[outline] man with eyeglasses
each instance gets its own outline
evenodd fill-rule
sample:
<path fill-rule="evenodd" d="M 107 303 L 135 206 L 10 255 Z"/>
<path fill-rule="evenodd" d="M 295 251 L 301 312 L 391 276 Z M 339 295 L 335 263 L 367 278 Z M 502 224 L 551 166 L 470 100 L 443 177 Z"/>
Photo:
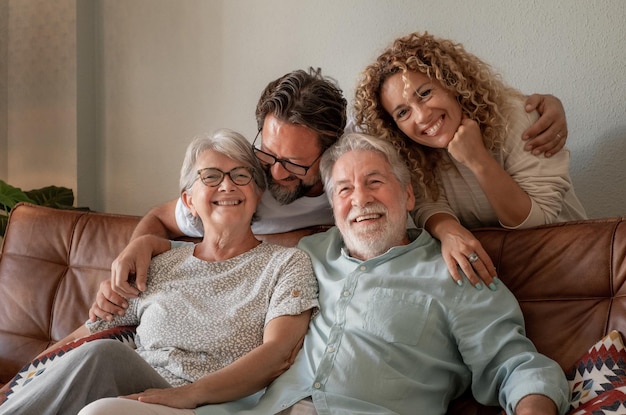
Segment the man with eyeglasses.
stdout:
<path fill-rule="evenodd" d="M 310 226 L 333 224 L 332 212 L 325 196 L 319 172 L 318 161 L 324 151 L 342 135 L 346 122 L 346 100 L 333 80 L 323 77 L 320 70 L 311 69 L 307 72 L 300 70 L 289 73 L 269 84 L 263 92 L 257 104 L 256 113 L 258 132 L 253 143 L 258 158 L 265 170 L 268 186 L 256 214 L 257 219 L 251 226 L 256 235 L 279 233 Z M 155 208 L 144 217 L 133 233 L 133 238 L 141 234 L 152 233 L 169 238 L 185 236 L 202 237 L 202 223 L 188 211 L 179 199 Z"/>
<path fill-rule="evenodd" d="M 335 81 L 322 75 L 320 69 L 309 68 L 309 71 L 295 70 L 269 83 L 261 95 L 256 108 L 258 132 L 253 143 L 257 157 L 265 168 L 268 184 L 255 216 L 257 220 L 252 225 L 253 232 L 260 237 L 266 234 L 281 233 L 314 226 L 334 224 L 332 211 L 325 193 L 319 170 L 319 160 L 325 150 L 335 143 L 344 132 L 347 120 L 346 112 L 347 102 Z M 90 311 L 90 319 L 101 318 L 110 319 L 112 314 L 123 314 L 123 309 L 127 304 L 125 298 L 133 298 L 145 289 L 146 270 L 150 261 L 150 253 L 124 249 L 113 263 L 111 281 L 117 292 L 113 292 L 108 282 L 102 283 L 95 302 Z M 145 215 L 134 230 L 131 239 L 147 234 L 152 234 L 170 239 L 184 236 L 201 237 L 203 228 L 200 220 L 192 215 L 180 200 L 173 200 L 154 208 Z M 558 151 L 565 143 L 565 134 L 555 137 L 555 131 L 566 131 L 565 114 L 558 98 L 546 95 L 533 95 L 527 102 L 528 110 L 538 109 L 542 117 L 526 133 L 533 137 L 527 146 L 536 146 L 533 151 Z M 128 282 L 129 274 L 135 274 L 135 287 Z"/>

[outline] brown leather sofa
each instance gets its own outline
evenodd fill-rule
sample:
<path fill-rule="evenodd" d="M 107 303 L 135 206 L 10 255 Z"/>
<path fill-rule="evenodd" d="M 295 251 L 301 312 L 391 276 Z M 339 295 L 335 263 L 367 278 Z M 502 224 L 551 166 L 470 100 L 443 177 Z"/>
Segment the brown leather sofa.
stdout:
<path fill-rule="evenodd" d="M 626 335 L 626 217 L 555 224 L 527 230 L 481 229 L 474 232 L 496 264 L 500 278 L 517 296 L 525 316 L 527 333 L 540 351 L 554 359 L 566 370 L 590 347 L 613 328 Z M 54 342 L 62 338 L 84 321 L 100 281 L 109 277 L 110 263 L 126 244 L 140 217 L 77 211 L 56 210 L 22 203 L 12 211 L 0 256 L 0 385 L 8 382 L 23 365 Z M 468 395 L 456 400 L 448 414 L 490 414 L 500 412 L 497 408 L 481 407 Z M 322 229 L 308 229 L 288 234 L 270 235 L 266 239 L 291 246 L 302 236 Z"/>

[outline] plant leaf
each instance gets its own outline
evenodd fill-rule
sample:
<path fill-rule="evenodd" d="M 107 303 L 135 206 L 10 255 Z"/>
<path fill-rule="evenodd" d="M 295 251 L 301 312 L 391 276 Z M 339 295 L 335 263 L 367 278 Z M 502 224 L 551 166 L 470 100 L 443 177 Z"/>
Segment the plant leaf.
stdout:
<path fill-rule="evenodd" d="M 28 202 L 33 203 L 33 200 L 29 198 L 27 194 L 20 189 L 16 187 L 12 186 L 1 180 L 0 181 L 0 204 L 5 211 L 8 212 L 19 202 Z"/>
<path fill-rule="evenodd" d="M 8 216 L 3 216 L 5 215 L 0 214 L 0 237 L 4 237 L 8 223 Z"/>
<path fill-rule="evenodd" d="M 72 207 L 74 203 L 74 195 L 72 189 L 64 187 L 48 186 L 39 189 L 35 189 L 25 192 L 28 197 L 34 201 L 34 203 L 44 206 L 59 208 L 65 208 Z"/>

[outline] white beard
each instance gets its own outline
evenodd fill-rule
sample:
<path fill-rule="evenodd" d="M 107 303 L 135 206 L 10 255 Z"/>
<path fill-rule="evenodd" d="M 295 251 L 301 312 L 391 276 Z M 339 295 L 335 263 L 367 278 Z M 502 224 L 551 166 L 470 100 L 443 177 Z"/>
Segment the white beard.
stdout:
<path fill-rule="evenodd" d="M 343 237 L 345 245 L 351 256 L 361 259 L 369 259 L 383 254 L 394 246 L 400 245 L 406 234 L 406 220 L 389 220 L 387 209 L 382 204 L 374 204 L 361 209 L 357 208 L 353 208 L 345 220 L 341 224 L 337 223 Z M 368 214 L 369 213 L 382 213 L 385 220 L 376 219 L 371 225 L 360 225 L 355 229 L 354 217 Z"/>

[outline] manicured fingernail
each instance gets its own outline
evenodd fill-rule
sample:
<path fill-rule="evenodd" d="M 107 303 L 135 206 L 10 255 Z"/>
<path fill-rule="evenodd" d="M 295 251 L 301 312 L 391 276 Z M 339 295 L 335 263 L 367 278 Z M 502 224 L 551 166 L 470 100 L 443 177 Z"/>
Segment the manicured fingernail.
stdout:
<path fill-rule="evenodd" d="M 496 284 L 492 282 L 492 283 L 489 284 L 488 287 L 491 291 L 496 291 L 497 289 L 497 288 Z"/>
<path fill-rule="evenodd" d="M 456 282 L 459 287 L 460 285 L 460 287 L 464 285 L 464 284 L 463 280 L 457 280 Z"/>
<path fill-rule="evenodd" d="M 483 285 L 481 283 L 477 283 L 475 286 L 475 287 L 477 290 L 481 290 L 483 289 Z"/>
<path fill-rule="evenodd" d="M 501 280 L 496 276 L 494 278 L 493 276 L 493 281 L 497 284 L 501 284 Z"/>

